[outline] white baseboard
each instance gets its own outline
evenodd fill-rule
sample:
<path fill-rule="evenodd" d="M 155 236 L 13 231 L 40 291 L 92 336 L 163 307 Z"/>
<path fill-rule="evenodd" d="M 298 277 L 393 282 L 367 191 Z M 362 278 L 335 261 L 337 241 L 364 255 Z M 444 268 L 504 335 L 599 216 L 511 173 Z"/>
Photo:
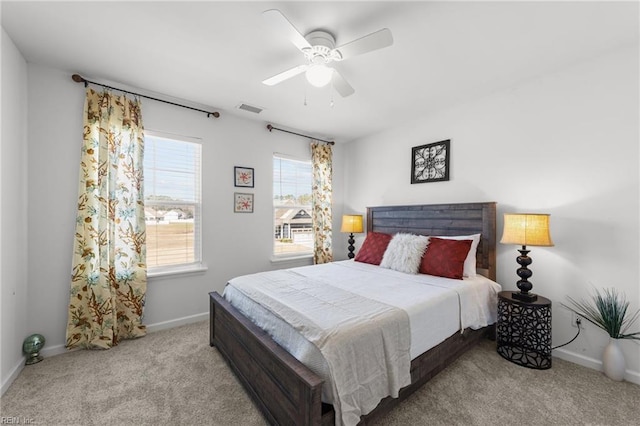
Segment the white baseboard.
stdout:
<path fill-rule="evenodd" d="M 41 350 L 41 355 L 46 358 L 47 357 L 55 356 L 74 351 L 79 349 L 68 349 L 63 345 L 56 345 L 54 346 L 46 347 Z"/>
<path fill-rule="evenodd" d="M 573 352 L 562 349 L 557 349 L 553 351 L 553 356 L 573 363 L 599 371 L 603 371 L 602 362 L 599 360 L 577 354 Z M 636 384 L 640 385 L 640 373 L 630 370 L 625 370 L 625 380 Z"/>
<path fill-rule="evenodd" d="M 9 388 L 16 378 L 18 377 L 25 365 L 26 357 L 22 356 L 17 364 L 12 371 L 8 378 L 2 383 L 0 391 L 0 396 L 4 395 L 4 394 Z"/>
<path fill-rule="evenodd" d="M 192 323 L 197 322 L 203 321 L 209 319 L 210 312 L 203 313 L 171 320 L 158 323 L 152 324 L 147 325 L 147 332 L 153 332 L 168 329 Z"/>
<path fill-rule="evenodd" d="M 176 319 L 148 325 L 146 327 L 147 331 L 151 333 L 192 323 L 207 320 L 209 317 L 209 312 L 193 315 Z M 64 345 L 56 345 L 54 346 L 46 347 L 42 349 L 41 354 L 45 357 L 54 356 L 70 352 L 77 349 L 68 350 Z"/>

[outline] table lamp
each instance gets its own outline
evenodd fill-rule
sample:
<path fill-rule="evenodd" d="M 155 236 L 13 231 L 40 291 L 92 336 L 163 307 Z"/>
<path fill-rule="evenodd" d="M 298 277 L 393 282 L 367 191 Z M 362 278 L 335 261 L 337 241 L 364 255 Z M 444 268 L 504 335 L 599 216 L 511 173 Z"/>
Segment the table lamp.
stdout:
<path fill-rule="evenodd" d="M 363 215 L 343 215 L 342 220 L 341 232 L 346 233 L 350 233 L 348 241 L 349 244 L 348 249 L 348 258 L 351 259 L 355 257 L 354 252 L 354 233 L 363 233 Z"/>
<path fill-rule="evenodd" d="M 537 295 L 528 292 L 532 289 L 532 285 L 528 280 L 532 275 L 532 271 L 527 268 L 533 262 L 528 255 L 527 245 L 536 246 L 553 246 L 549 229 L 549 214 L 515 213 L 504 213 L 504 222 L 503 235 L 500 242 L 504 244 L 515 244 L 523 246 L 519 250 L 520 254 L 517 258 L 517 263 L 521 266 L 517 270 L 517 275 L 521 278 L 517 283 L 520 292 L 513 292 L 511 296 L 515 299 L 527 302 L 533 302 L 537 300 Z"/>

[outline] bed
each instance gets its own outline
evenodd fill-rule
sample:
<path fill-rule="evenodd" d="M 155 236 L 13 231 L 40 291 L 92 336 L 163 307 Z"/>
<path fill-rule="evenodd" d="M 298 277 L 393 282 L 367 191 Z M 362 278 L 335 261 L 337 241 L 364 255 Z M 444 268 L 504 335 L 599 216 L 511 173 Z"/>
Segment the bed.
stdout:
<path fill-rule="evenodd" d="M 270 423 L 304 425 L 335 424 L 335 407 L 322 401 L 324 379 L 299 361 L 271 338 L 269 334 L 256 325 L 217 292 L 211 292 L 210 297 L 210 344 L 218 349 Z M 393 234 L 404 232 L 421 235 L 455 236 L 479 233 L 481 237 L 477 250 L 476 266 L 478 273 L 495 281 L 495 223 L 496 207 L 494 202 L 477 203 L 371 207 L 367 209 L 367 232 Z M 482 338 L 495 336 L 494 324 L 475 330 L 470 328 L 454 331 L 438 345 L 415 357 L 410 362 L 410 383 L 400 390 L 397 398 L 388 397 L 382 400 L 373 411 L 360 418 L 361 425 L 372 421 L 388 411 L 429 380 Z M 341 267 L 338 261 L 334 267 Z"/>

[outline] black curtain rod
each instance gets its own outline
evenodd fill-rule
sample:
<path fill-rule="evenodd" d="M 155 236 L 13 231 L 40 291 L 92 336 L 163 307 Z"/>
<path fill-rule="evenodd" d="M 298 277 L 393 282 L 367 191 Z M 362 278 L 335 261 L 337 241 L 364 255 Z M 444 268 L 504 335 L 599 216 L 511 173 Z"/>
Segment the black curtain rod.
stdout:
<path fill-rule="evenodd" d="M 109 86 L 104 84 L 91 81 L 84 78 L 78 74 L 73 74 L 72 77 L 73 81 L 80 83 L 84 83 L 86 88 L 88 84 L 92 84 L 115 90 L 149 99 L 156 101 L 165 103 L 193 110 L 200 112 L 206 113 L 208 117 L 212 116 L 216 118 L 220 116 L 220 112 L 211 112 L 196 108 L 184 105 L 161 99 L 156 98 L 141 94 L 122 89 Z"/>
<path fill-rule="evenodd" d="M 276 130 L 296 135 L 308 138 L 322 142 L 326 143 L 330 145 L 334 145 L 336 143 L 333 141 L 329 141 L 320 139 L 310 136 L 290 131 L 274 127 L 270 124 L 269 125 L 268 123 L 267 128 L 271 133 L 272 130 Z"/>

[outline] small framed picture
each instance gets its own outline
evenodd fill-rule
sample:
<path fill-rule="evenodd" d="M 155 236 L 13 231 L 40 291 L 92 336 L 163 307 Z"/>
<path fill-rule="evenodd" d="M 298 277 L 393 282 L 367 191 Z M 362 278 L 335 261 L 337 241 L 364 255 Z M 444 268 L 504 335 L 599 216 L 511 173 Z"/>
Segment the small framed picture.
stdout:
<path fill-rule="evenodd" d="M 234 181 L 235 187 L 249 187 L 254 188 L 254 170 L 253 168 L 234 166 Z"/>
<path fill-rule="evenodd" d="M 412 148 L 411 180 L 411 184 L 431 182 L 444 181 L 449 181 L 450 145 L 450 139 L 438 142 L 419 146 Z"/>
<path fill-rule="evenodd" d="M 250 193 L 234 193 L 234 212 L 239 213 L 253 213 L 254 194 Z"/>

